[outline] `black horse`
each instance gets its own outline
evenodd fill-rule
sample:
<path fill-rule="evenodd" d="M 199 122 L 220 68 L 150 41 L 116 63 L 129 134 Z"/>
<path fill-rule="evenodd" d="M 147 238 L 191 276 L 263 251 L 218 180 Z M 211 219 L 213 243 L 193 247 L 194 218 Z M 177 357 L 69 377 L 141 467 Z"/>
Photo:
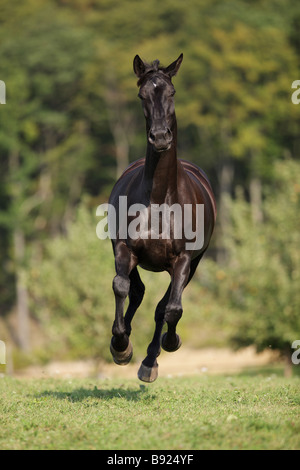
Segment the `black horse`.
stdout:
<path fill-rule="evenodd" d="M 116 229 L 116 237 L 112 240 L 115 259 L 116 276 L 113 281 L 113 288 L 116 304 L 115 319 L 112 330 L 113 335 L 110 348 L 114 361 L 121 366 L 126 364 L 132 359 L 132 345 L 129 339 L 132 319 L 143 298 L 145 288 L 138 273 L 137 266 L 154 272 L 167 271 L 170 275 L 171 281 L 166 293 L 156 307 L 155 316 L 156 327 L 153 338 L 147 349 L 147 354 L 138 371 L 139 380 L 152 383 L 157 377 L 158 373 L 157 359 L 161 345 L 167 352 L 176 351 L 181 345 L 180 337 L 176 333 L 176 326 L 182 315 L 182 292 L 193 276 L 198 264 L 207 248 L 214 228 L 216 213 L 215 199 L 209 182 L 204 172 L 194 164 L 177 158 L 177 126 L 174 102 L 175 90 L 171 79 L 178 71 L 183 59 L 182 53 L 177 60 L 167 67 L 160 66 L 158 59 L 151 64 L 144 63 L 138 55 L 134 58 L 134 71 L 138 78 L 139 96 L 141 100 L 146 120 L 147 144 L 146 158 L 138 160 L 129 166 L 116 183 L 112 191 L 109 202 L 118 214 L 120 207 L 120 196 L 127 196 L 127 208 L 137 203 L 145 207 L 143 216 L 146 223 L 137 235 L 124 234 L 119 224 Z M 202 246 L 192 245 L 185 234 L 178 236 L 177 224 L 183 223 L 183 217 L 178 219 L 171 215 L 166 219 L 165 215 L 159 215 L 159 233 L 151 237 L 152 209 L 157 207 L 182 208 L 182 215 L 189 206 L 190 229 L 202 231 Z M 203 208 L 204 221 L 199 228 L 196 222 L 198 206 Z M 126 212 L 125 217 L 125 224 L 129 225 L 136 217 Z M 163 217 L 167 220 L 168 236 L 164 235 L 162 227 Z M 124 318 L 124 303 L 129 294 L 129 304 Z M 166 321 L 168 329 L 161 339 L 162 328 Z"/>

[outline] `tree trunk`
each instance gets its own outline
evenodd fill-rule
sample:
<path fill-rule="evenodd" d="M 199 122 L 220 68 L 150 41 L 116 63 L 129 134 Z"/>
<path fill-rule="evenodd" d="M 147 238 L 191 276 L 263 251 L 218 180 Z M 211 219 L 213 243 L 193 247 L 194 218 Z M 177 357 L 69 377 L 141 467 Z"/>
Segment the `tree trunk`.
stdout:
<path fill-rule="evenodd" d="M 233 183 L 234 173 L 234 168 L 233 161 L 228 159 L 224 159 L 222 163 L 221 168 L 219 172 L 219 184 L 220 192 L 219 205 L 218 216 L 219 226 L 217 262 L 223 264 L 226 259 L 226 255 L 224 245 L 222 239 L 225 235 L 227 229 L 230 222 L 229 205 L 229 199 L 231 196 Z"/>
<path fill-rule="evenodd" d="M 290 347 L 287 347 L 284 351 L 284 377 L 288 378 L 292 377 L 293 373 L 293 364 L 291 358 L 291 351 Z"/>
<path fill-rule="evenodd" d="M 116 176 L 118 179 L 129 164 L 129 144 L 127 135 L 124 128 L 119 123 L 115 123 L 111 122 L 111 128 L 115 143 L 116 149 L 116 155 L 117 165 Z"/>
<path fill-rule="evenodd" d="M 118 90 L 117 81 L 114 75 L 111 72 L 107 78 L 107 90 L 105 94 L 105 98 L 108 114 L 108 120 L 111 132 L 114 140 L 116 152 L 116 161 L 117 165 L 116 174 L 117 178 L 121 177 L 122 172 L 126 169 L 129 164 L 129 144 L 130 122 L 130 111 L 129 114 L 126 108 L 128 105 L 125 101 L 120 91 Z"/>
<path fill-rule="evenodd" d="M 250 201 L 251 207 L 252 219 L 254 223 L 260 223 L 263 221 L 262 202 L 262 187 L 261 180 L 257 177 L 253 177 L 250 182 L 249 190 L 250 192 Z"/>
<path fill-rule="evenodd" d="M 24 263 L 25 255 L 25 235 L 19 225 L 19 221 L 15 220 L 16 225 L 12 233 L 12 238 L 15 266 L 16 288 L 17 327 L 17 339 L 20 348 L 24 351 L 28 351 L 30 342 L 29 337 L 29 319 L 28 294 L 25 279 Z M 20 200 L 19 209 L 23 216 L 29 212 L 31 207 L 36 205 L 36 201 L 32 204 L 34 198 L 29 198 L 26 202 L 20 195 L 21 191 L 20 186 L 20 182 L 16 180 L 16 176 L 20 168 L 19 152 L 17 150 L 11 152 L 9 156 L 9 169 L 12 180 L 11 187 L 12 194 L 15 198 Z"/>
<path fill-rule="evenodd" d="M 17 318 L 18 340 L 19 346 L 24 352 L 28 352 L 30 348 L 29 319 L 28 294 L 25 278 L 25 273 L 23 265 L 25 254 L 25 240 L 24 233 L 20 229 L 16 228 L 13 236 L 16 270 L 16 296 Z"/>

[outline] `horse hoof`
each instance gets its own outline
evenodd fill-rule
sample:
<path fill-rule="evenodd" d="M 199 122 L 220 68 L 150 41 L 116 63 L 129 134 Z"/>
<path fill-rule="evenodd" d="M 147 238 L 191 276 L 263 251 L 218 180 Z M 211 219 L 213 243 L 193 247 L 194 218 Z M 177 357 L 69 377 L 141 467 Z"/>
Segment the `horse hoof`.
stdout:
<path fill-rule="evenodd" d="M 110 351 L 112 355 L 114 362 L 119 365 L 127 365 L 130 361 L 132 359 L 133 351 L 132 343 L 129 341 L 127 348 L 123 351 L 119 351 L 115 350 L 112 344 L 113 338 L 112 338 L 110 346 Z"/>
<path fill-rule="evenodd" d="M 138 377 L 141 381 L 150 383 L 153 382 L 157 379 L 158 375 L 158 364 L 153 366 L 154 367 L 148 367 L 144 365 L 142 363 L 138 371 Z"/>
<path fill-rule="evenodd" d="M 170 348 L 166 343 L 167 333 L 164 333 L 161 338 L 161 345 L 164 350 L 168 352 L 174 352 L 178 350 L 181 347 L 182 343 L 179 335 L 176 334 L 176 337 L 177 343 L 175 346 L 175 347 Z"/>

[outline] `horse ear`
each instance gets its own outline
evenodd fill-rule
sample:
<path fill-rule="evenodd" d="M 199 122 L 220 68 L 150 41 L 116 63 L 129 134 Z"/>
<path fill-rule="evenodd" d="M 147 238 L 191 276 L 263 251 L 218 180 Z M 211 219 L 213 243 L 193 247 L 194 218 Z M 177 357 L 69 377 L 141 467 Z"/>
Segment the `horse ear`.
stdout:
<path fill-rule="evenodd" d="M 137 55 L 136 55 L 133 62 L 133 67 L 134 71 L 138 78 L 140 78 L 144 73 L 146 68 L 144 63 L 141 58 Z"/>
<path fill-rule="evenodd" d="M 176 60 L 166 68 L 164 70 L 165 73 L 172 77 L 176 75 L 181 65 L 183 58 L 183 54 L 180 54 L 180 55 L 177 60 Z"/>

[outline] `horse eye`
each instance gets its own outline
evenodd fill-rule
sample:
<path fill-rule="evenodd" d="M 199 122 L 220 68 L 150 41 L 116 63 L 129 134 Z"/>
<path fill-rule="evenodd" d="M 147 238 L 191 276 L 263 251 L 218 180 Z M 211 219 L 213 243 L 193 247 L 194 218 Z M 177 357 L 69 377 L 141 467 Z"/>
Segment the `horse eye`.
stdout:
<path fill-rule="evenodd" d="M 139 92 L 138 97 L 138 99 L 139 97 L 142 101 L 144 98 Z"/>

